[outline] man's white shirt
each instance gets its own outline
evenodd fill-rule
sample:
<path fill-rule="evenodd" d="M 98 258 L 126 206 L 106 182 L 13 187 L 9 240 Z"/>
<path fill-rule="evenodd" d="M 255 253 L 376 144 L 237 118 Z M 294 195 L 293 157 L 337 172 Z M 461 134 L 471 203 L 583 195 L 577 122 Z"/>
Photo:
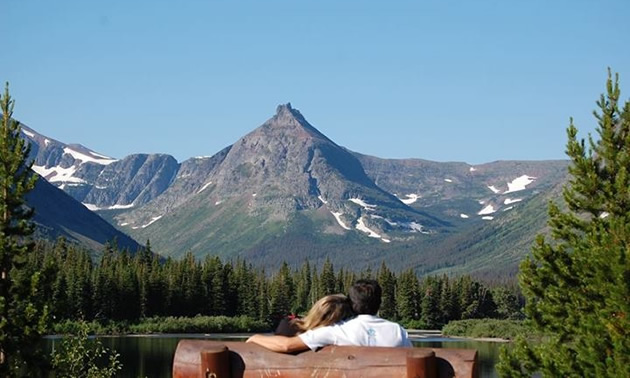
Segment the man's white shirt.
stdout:
<path fill-rule="evenodd" d="M 301 341 L 312 350 L 328 345 L 380 346 L 385 347 L 410 347 L 412 346 L 405 329 L 398 324 L 372 315 L 360 315 L 346 321 L 329 326 L 313 329 L 299 335 Z"/>

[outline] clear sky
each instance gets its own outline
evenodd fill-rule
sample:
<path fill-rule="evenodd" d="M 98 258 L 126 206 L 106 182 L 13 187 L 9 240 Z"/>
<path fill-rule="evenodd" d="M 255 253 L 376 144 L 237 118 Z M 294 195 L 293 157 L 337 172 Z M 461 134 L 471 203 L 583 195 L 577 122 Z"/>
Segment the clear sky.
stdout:
<path fill-rule="evenodd" d="M 41 133 L 67 143 L 80 143 L 98 152 L 119 158 L 137 152 L 158 152 L 172 154 L 180 161 L 195 156 L 214 154 L 273 116 L 277 104 L 291 102 L 313 125 L 337 143 L 358 152 L 388 158 L 417 158 L 475 163 L 516 159 L 538 160 L 564 158 L 565 130 L 571 115 L 583 135 L 594 129 L 593 108 L 604 87 L 607 66 L 620 73 L 623 100 L 630 98 L 629 1 L 547 1 L 338 1 L 137 1 L 0 0 L 0 81 L 8 81 L 16 103 L 15 117 Z"/>

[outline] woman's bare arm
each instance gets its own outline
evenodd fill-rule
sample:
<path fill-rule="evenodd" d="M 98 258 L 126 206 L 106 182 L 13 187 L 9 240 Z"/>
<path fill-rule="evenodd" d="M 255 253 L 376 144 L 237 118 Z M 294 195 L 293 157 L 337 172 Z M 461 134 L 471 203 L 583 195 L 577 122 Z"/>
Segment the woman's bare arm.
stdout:
<path fill-rule="evenodd" d="M 255 334 L 246 341 L 248 343 L 254 343 L 264 347 L 274 352 L 289 353 L 307 350 L 308 346 L 302 342 L 302 340 L 297 336 L 289 337 L 278 335 L 273 335 L 267 336 L 259 334 Z"/>

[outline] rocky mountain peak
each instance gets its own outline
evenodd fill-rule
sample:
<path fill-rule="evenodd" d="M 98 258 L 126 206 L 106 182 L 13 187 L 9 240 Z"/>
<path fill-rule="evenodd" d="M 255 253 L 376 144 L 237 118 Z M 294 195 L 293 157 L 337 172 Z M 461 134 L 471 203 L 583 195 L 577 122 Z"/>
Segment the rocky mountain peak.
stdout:
<path fill-rule="evenodd" d="M 276 114 L 262 125 L 262 129 L 283 134 L 290 133 L 288 134 L 295 133 L 302 136 L 310 135 L 310 136 L 329 141 L 327 137 L 309 123 L 300 112 L 300 111 L 292 107 L 291 102 L 278 105 L 276 109 Z"/>

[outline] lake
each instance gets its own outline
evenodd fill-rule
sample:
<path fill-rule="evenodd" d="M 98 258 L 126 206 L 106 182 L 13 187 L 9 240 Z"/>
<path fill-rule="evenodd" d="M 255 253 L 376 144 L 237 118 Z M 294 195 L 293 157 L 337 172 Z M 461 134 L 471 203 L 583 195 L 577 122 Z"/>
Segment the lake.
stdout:
<path fill-rule="evenodd" d="M 182 339 L 205 339 L 235 341 L 244 340 L 251 334 L 169 334 L 167 335 L 114 336 L 105 336 L 99 337 L 104 346 L 115 350 L 119 353 L 123 368 L 120 377 L 131 377 L 168 378 L 172 377 L 172 361 L 177 344 Z M 477 349 L 480 368 L 480 377 L 497 377 L 494 366 L 498 360 L 500 347 L 505 344 L 499 342 L 479 341 L 464 339 L 455 339 L 439 337 L 430 337 L 426 338 L 411 338 L 415 347 L 452 348 Z M 47 349 L 52 350 L 61 340 L 57 337 L 46 337 Z"/>

